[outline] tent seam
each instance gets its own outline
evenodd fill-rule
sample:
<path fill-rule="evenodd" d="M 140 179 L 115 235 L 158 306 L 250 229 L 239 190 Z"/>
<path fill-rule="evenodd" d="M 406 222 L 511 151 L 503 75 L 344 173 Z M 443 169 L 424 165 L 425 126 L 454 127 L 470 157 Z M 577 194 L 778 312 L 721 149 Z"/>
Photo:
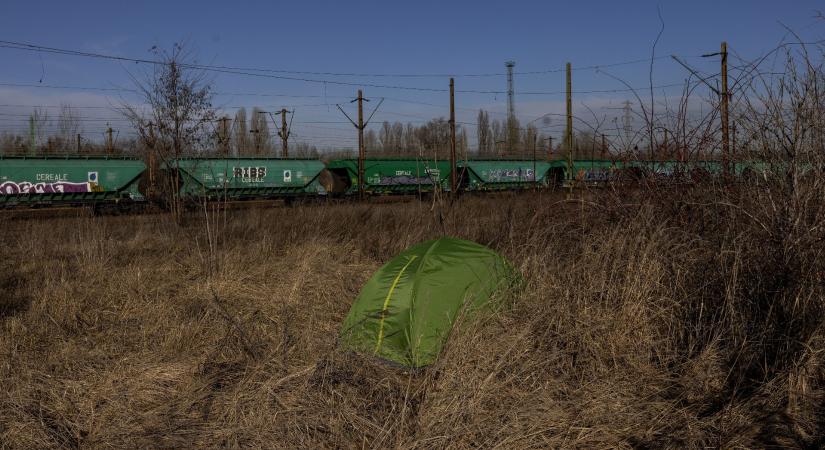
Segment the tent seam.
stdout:
<path fill-rule="evenodd" d="M 392 294 L 394 291 L 401 277 L 407 268 L 418 256 L 413 254 L 409 261 L 404 265 L 395 278 L 389 290 L 384 302 L 381 314 L 381 318 L 379 328 L 379 333 L 374 354 L 379 352 L 384 336 L 384 327 L 386 314 Z"/>

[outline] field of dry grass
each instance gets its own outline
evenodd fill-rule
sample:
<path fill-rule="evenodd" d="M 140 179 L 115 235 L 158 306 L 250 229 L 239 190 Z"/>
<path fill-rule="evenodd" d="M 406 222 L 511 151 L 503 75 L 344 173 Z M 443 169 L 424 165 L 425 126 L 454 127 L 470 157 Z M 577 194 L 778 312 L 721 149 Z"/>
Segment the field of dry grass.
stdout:
<path fill-rule="evenodd" d="M 823 366 L 823 205 L 782 202 L 784 193 L 683 188 L 630 195 L 602 192 L 568 203 L 558 194 L 463 198 L 451 207 L 418 202 L 378 205 L 312 205 L 189 216 L 181 227 L 158 215 L 4 222 L 0 242 L 0 446 L 9 448 L 190 447 L 240 446 L 274 448 L 387 447 L 611 448 L 825 446 L 825 370 Z M 381 264 L 410 245 L 442 233 L 474 240 L 500 251 L 522 271 L 527 284 L 483 317 L 464 318 L 436 365 L 411 373 L 335 349 L 339 325 L 362 285 Z"/>

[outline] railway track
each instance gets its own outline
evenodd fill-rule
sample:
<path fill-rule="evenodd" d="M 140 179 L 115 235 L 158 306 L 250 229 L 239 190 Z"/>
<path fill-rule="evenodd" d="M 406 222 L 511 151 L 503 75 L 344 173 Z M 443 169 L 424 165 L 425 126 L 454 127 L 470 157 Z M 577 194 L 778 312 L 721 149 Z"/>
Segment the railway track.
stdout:
<path fill-rule="evenodd" d="M 166 213 L 168 210 L 148 204 L 138 204 L 130 209 L 119 209 L 110 205 L 47 206 L 31 207 L 21 207 L 0 209 L 0 220 L 29 220 L 59 218 L 89 218 L 99 216 L 145 215 Z M 212 201 L 207 203 L 209 210 L 240 210 L 263 209 L 310 205 L 322 206 L 327 205 L 357 204 L 361 203 L 379 205 L 418 201 L 416 196 L 387 195 L 383 196 L 371 197 L 361 201 L 356 198 L 317 198 L 271 199 L 232 201 Z M 195 212 L 201 210 L 203 205 L 192 202 L 185 205 L 186 211 Z"/>

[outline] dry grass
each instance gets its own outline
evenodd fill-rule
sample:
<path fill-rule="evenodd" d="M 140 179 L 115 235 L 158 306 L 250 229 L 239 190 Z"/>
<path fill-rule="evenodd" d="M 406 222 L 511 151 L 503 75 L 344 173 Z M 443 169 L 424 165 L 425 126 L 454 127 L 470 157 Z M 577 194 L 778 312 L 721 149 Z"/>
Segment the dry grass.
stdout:
<path fill-rule="evenodd" d="M 819 446 L 825 444 L 821 238 L 820 217 L 767 215 L 758 195 L 704 190 L 656 191 L 644 196 L 603 193 L 579 202 L 562 202 L 558 195 L 546 194 L 462 199 L 449 211 L 423 204 L 309 206 L 233 212 L 225 223 L 219 215 L 207 220 L 195 214 L 183 227 L 171 226 L 163 216 L 117 217 L 3 223 L 0 314 L 0 445 L 11 448 L 86 447 L 493 447 L 712 447 Z M 381 264 L 411 244 L 443 233 L 475 240 L 502 252 L 522 270 L 527 286 L 509 296 L 497 312 L 463 321 L 436 365 L 413 374 L 335 349 L 339 325 L 362 284 Z"/>

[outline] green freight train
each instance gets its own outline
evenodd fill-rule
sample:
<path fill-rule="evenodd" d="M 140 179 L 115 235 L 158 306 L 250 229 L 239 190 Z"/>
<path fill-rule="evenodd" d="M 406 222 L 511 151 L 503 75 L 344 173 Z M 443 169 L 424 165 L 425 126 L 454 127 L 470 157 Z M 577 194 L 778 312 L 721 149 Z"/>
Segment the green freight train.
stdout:
<path fill-rule="evenodd" d="M 141 160 L 132 158 L 90 157 L 0 157 L 0 207 L 31 206 L 41 206 L 59 204 L 71 205 L 128 202 L 140 202 L 145 199 L 138 187 L 138 183 L 145 170 L 145 165 Z"/>
<path fill-rule="evenodd" d="M 119 205 L 144 204 L 174 194 L 186 200 L 231 200 L 316 198 L 328 195 L 349 196 L 358 193 L 358 160 L 341 159 L 324 162 L 311 159 L 265 158 L 184 158 L 166 161 L 152 171 L 138 158 L 110 157 L 61 156 L 57 157 L 0 157 L 0 208 L 52 205 L 114 204 Z M 722 164 L 717 161 L 652 161 L 576 160 L 572 161 L 494 160 L 475 159 L 456 161 L 456 179 L 458 191 L 481 192 L 567 186 L 587 186 L 649 178 L 680 181 L 687 179 L 699 182 L 723 174 Z M 364 160 L 364 190 L 367 195 L 406 194 L 425 194 L 435 191 L 450 192 L 450 161 L 407 158 L 377 158 Z M 745 178 L 780 170 L 758 162 L 738 162 L 731 167 L 733 175 Z M 159 201 L 161 207 L 169 202 Z"/>
<path fill-rule="evenodd" d="M 312 195 L 323 195 L 327 192 L 319 180 L 325 165 L 321 161 L 304 159 L 264 158 L 187 158 L 166 162 L 160 166 L 166 180 L 178 183 L 178 193 L 183 198 L 244 200 L 303 196 Z"/>
<path fill-rule="evenodd" d="M 514 190 L 546 186 L 556 183 L 564 177 L 564 173 L 561 162 L 554 162 L 523 160 L 466 160 L 456 162 L 456 173 L 458 189 L 464 191 L 483 191 Z M 450 162 L 445 160 L 383 158 L 379 159 L 366 159 L 364 163 L 364 191 L 369 194 L 394 194 L 427 193 L 437 188 L 442 191 L 450 191 Z M 330 180 L 328 192 L 342 195 L 358 193 L 358 164 L 356 159 L 331 160 L 326 166 Z"/>

